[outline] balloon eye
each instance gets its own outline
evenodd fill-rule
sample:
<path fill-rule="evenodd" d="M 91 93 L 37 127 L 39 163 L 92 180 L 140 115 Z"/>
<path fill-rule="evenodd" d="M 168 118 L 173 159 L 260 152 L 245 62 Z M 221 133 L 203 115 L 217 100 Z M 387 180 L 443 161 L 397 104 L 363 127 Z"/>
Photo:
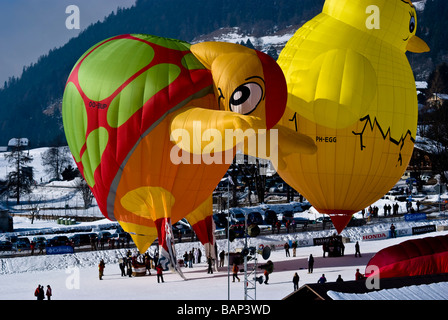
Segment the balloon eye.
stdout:
<path fill-rule="evenodd" d="M 232 94 L 229 104 L 230 110 L 244 115 L 248 114 L 255 110 L 261 100 L 263 96 L 263 90 L 261 86 L 257 83 L 251 82 L 239 86 Z"/>
<path fill-rule="evenodd" d="M 414 33 L 413 32 L 415 29 L 415 17 L 413 16 L 411 16 L 410 20 L 409 29 L 410 33 Z"/>

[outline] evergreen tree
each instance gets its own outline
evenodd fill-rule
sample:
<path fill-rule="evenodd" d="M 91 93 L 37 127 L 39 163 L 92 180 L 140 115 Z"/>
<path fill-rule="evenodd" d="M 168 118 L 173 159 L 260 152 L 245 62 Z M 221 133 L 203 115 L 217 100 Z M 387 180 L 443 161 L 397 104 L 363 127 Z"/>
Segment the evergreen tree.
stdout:
<path fill-rule="evenodd" d="M 9 195 L 13 194 L 16 199 L 18 205 L 20 203 L 20 198 L 21 194 L 30 193 L 33 181 L 33 168 L 25 165 L 31 162 L 33 158 L 28 153 L 23 151 L 19 143 L 11 152 L 5 154 L 5 158 L 10 164 L 14 166 L 14 170 L 8 173 L 7 180 L 7 187 Z"/>

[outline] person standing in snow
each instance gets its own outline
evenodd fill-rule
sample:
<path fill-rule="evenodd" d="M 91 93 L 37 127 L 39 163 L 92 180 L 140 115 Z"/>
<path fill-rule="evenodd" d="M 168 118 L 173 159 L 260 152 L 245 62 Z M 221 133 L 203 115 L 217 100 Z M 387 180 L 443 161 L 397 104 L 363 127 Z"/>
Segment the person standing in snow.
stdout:
<path fill-rule="evenodd" d="M 323 284 L 324 282 L 325 284 L 327 280 L 324 274 L 321 274 L 323 275 L 319 278 L 318 283 Z"/>
<path fill-rule="evenodd" d="M 292 279 L 294 286 L 294 291 L 298 290 L 299 286 L 299 282 L 300 278 L 297 273 L 298 272 L 296 272 L 293 277 L 293 281 Z"/>
<path fill-rule="evenodd" d="M 355 278 L 355 280 L 362 280 L 364 279 L 364 275 L 360 273 L 359 269 L 356 269 Z"/>
<path fill-rule="evenodd" d="M 392 223 L 390 227 L 390 232 L 391 238 L 395 238 L 396 237 L 395 228 L 394 224 Z"/>
<path fill-rule="evenodd" d="M 219 265 L 220 267 L 224 267 L 225 252 L 226 251 L 222 250 L 219 255 L 219 260 L 220 258 Z"/>
<path fill-rule="evenodd" d="M 190 251 L 188 255 L 188 266 L 189 268 L 193 268 L 193 265 L 194 255 L 192 251 Z"/>
<path fill-rule="evenodd" d="M 125 258 L 121 258 L 120 260 L 119 258 L 119 267 L 121 271 L 121 276 L 126 276 L 125 267 L 126 263 L 125 260 L 126 260 Z"/>
<path fill-rule="evenodd" d="M 201 252 L 199 248 L 198 249 L 194 251 L 195 261 L 196 263 L 200 263 L 200 254 Z"/>
<path fill-rule="evenodd" d="M 102 280 L 103 275 L 105 266 L 104 260 L 102 258 L 98 266 L 99 270 L 99 280 Z"/>
<path fill-rule="evenodd" d="M 239 280 L 237 281 L 240 282 L 240 280 L 238 276 L 239 267 L 238 266 L 235 262 L 233 265 L 232 271 L 233 275 L 233 282 L 235 282 L 235 278 Z"/>
<path fill-rule="evenodd" d="M 188 260 L 189 256 L 186 250 L 183 256 L 183 261 L 184 267 L 188 267 Z"/>
<path fill-rule="evenodd" d="M 39 300 L 44 300 L 42 299 L 43 295 L 43 294 L 40 293 L 43 292 L 43 287 L 39 284 L 37 288 L 35 290 L 34 294 L 38 301 Z"/>
<path fill-rule="evenodd" d="M 156 266 L 157 276 L 157 282 L 160 283 L 160 279 L 162 283 L 164 283 L 163 274 L 163 269 L 160 263 Z"/>
<path fill-rule="evenodd" d="M 47 296 L 47 300 L 51 300 L 52 293 L 52 289 L 51 289 L 50 285 L 47 285 L 46 296 Z"/>
<path fill-rule="evenodd" d="M 357 241 L 355 245 L 355 257 L 359 256 L 358 255 L 358 253 L 360 258 L 361 256 L 359 242 Z"/>
<path fill-rule="evenodd" d="M 207 273 L 209 274 L 213 274 L 213 267 L 212 269 L 213 264 L 213 260 L 211 256 L 208 256 L 207 261 L 208 266 Z"/>
<path fill-rule="evenodd" d="M 290 247 L 288 242 L 287 241 L 284 245 L 284 246 L 286 257 L 290 257 L 289 247 L 290 249 Z"/>
<path fill-rule="evenodd" d="M 265 278 L 264 284 L 268 284 L 269 278 L 269 274 L 271 274 L 272 273 L 274 269 L 274 265 L 272 261 L 270 260 L 268 260 L 266 264 L 259 266 L 259 268 L 264 270 L 264 274 Z"/>
<path fill-rule="evenodd" d="M 313 273 L 314 259 L 312 254 L 311 253 L 308 259 L 308 273 Z"/>
<path fill-rule="evenodd" d="M 292 243 L 293 253 L 293 257 L 296 257 L 297 241 L 293 241 Z"/>

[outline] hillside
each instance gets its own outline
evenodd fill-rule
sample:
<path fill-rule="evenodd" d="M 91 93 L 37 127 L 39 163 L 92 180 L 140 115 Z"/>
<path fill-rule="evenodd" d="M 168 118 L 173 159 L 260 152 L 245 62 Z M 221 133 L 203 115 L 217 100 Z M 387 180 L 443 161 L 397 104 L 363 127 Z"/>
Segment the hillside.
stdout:
<path fill-rule="evenodd" d="M 62 125 L 61 108 L 62 95 L 67 77 L 78 58 L 94 44 L 104 39 L 118 34 L 131 33 L 145 33 L 174 38 L 190 42 L 196 42 L 208 40 L 237 42 L 246 44 L 248 40 L 255 47 L 269 53 L 274 57 L 279 53 L 288 39 L 298 27 L 321 11 L 324 0 L 270 0 L 254 1 L 218 0 L 186 2 L 179 0 L 158 1 L 154 0 L 138 0 L 132 8 L 119 9 L 100 22 L 91 25 L 77 37 L 70 40 L 66 45 L 52 50 L 46 55 L 40 57 L 36 63 L 25 67 L 21 77 L 8 79 L 0 90 L 0 146 L 5 146 L 11 137 L 28 137 L 32 147 L 66 144 Z M 443 39 L 444 14 L 435 15 L 434 11 L 446 12 L 448 4 L 443 0 L 414 1 L 419 11 L 419 33 L 434 49 L 431 54 L 419 55 L 409 55 L 417 79 L 424 80 L 440 61 L 445 59 L 447 44 Z"/>

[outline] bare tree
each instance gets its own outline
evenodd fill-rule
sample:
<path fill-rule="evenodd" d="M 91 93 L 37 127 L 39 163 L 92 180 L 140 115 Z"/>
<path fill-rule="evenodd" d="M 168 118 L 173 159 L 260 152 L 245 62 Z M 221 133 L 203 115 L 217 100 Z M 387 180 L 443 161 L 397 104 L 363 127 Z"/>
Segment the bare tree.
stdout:
<path fill-rule="evenodd" d="M 43 153 L 42 158 L 42 164 L 45 168 L 45 172 L 50 175 L 51 179 L 60 180 L 61 174 L 67 165 L 70 164 L 70 156 L 69 152 L 68 147 L 52 147 Z"/>
<path fill-rule="evenodd" d="M 86 182 L 83 178 L 78 178 L 75 184 L 75 188 L 80 192 L 81 192 L 84 203 L 84 207 L 85 209 L 89 208 L 92 204 L 94 197 L 93 193 L 92 193 L 90 188 Z"/>

